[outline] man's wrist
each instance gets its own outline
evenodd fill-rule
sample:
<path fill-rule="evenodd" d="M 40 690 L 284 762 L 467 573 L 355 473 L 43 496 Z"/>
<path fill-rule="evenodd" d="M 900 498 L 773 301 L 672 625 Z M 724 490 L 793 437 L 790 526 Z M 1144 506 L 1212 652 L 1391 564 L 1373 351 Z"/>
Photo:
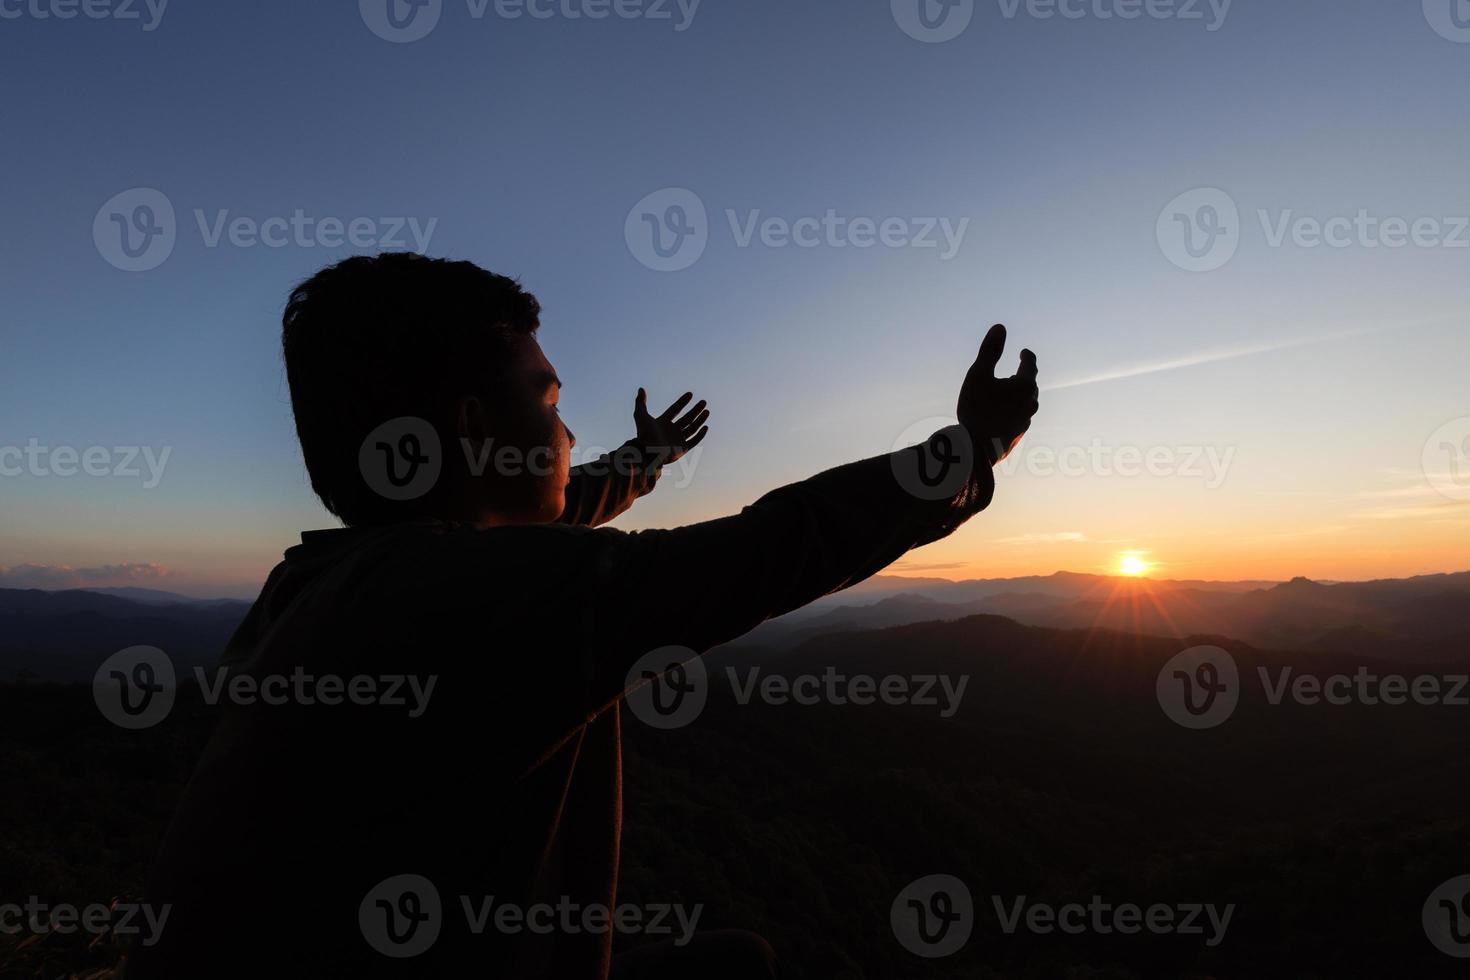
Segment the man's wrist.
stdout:
<path fill-rule="evenodd" d="M 659 447 L 649 446 L 642 438 L 634 437 L 616 451 L 618 470 L 633 476 L 642 476 L 647 480 L 650 487 L 659 478 L 664 464 L 671 452 L 668 447 Z"/>

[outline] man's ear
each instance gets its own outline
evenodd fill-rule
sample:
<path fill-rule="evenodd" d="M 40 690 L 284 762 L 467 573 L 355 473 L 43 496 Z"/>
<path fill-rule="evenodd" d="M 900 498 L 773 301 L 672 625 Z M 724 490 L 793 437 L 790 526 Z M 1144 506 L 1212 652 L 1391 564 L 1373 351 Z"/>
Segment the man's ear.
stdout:
<path fill-rule="evenodd" d="M 457 437 L 477 446 L 491 438 L 491 422 L 487 404 L 477 396 L 462 396 L 455 401 L 455 424 Z"/>

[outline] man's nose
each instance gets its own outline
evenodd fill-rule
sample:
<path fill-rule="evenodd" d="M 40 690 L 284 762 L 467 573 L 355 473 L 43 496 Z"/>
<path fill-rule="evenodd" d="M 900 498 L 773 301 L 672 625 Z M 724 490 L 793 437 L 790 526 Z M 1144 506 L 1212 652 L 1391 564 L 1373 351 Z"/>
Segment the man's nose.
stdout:
<path fill-rule="evenodd" d="M 566 433 L 569 444 L 569 448 L 575 448 L 576 442 L 576 438 L 574 434 L 570 429 L 570 428 L 563 423 L 563 427 Z"/>

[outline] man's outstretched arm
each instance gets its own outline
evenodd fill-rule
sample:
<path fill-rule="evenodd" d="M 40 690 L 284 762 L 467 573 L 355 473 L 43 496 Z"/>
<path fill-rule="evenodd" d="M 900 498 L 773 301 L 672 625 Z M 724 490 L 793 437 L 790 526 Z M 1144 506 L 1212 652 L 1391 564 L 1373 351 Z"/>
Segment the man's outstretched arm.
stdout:
<path fill-rule="evenodd" d="M 911 549 L 944 537 L 989 504 L 995 488 L 992 466 L 1010 452 L 1024 434 L 1037 407 L 1036 360 L 1028 350 L 1022 353 L 1020 372 L 1010 379 L 993 377 L 1005 343 L 1004 327 L 989 332 L 961 390 L 957 414 L 961 424 L 939 432 L 919 446 L 841 466 L 769 493 L 737 515 L 678 529 L 623 534 L 609 531 L 598 556 L 598 588 L 592 698 L 594 709 L 622 694 L 630 667 L 645 653 L 666 645 L 679 645 L 700 652 L 745 633 L 762 622 L 854 584 L 884 568 Z"/>
<path fill-rule="evenodd" d="M 637 435 L 615 451 L 594 461 L 571 469 L 563 514 L 558 519 L 560 523 L 595 527 L 610 521 L 630 508 L 635 501 L 652 490 L 660 476 L 662 466 L 675 462 L 696 446 L 708 432 L 706 403 L 701 400 L 680 417 L 678 413 L 692 400 L 692 393 L 686 393 L 659 416 L 653 416 L 647 411 L 646 392 L 641 387 L 635 400 L 634 417 Z"/>

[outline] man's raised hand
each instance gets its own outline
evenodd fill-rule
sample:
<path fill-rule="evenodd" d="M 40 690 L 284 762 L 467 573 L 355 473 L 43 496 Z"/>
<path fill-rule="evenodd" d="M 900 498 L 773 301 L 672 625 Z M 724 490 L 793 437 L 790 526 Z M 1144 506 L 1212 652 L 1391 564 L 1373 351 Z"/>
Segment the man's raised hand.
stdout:
<path fill-rule="evenodd" d="M 663 464 L 673 463 L 701 442 L 709 430 L 705 423 L 709 416 L 705 401 L 701 399 L 681 416 L 677 415 L 693 398 L 692 392 L 686 392 L 657 417 L 648 412 L 646 391 L 640 387 L 635 400 L 634 417 L 638 440 L 645 449 L 658 454 Z"/>
<path fill-rule="evenodd" d="M 1003 459 L 1013 450 L 1030 426 L 1032 417 L 1038 409 L 1037 363 L 1035 354 L 1028 349 L 1022 349 L 1018 373 L 1008 378 L 995 378 L 995 371 L 1005 347 L 1007 328 L 998 324 L 991 328 L 983 340 L 977 357 L 965 377 L 958 400 L 957 415 L 959 422 L 964 425 L 980 454 L 992 465 Z"/>

